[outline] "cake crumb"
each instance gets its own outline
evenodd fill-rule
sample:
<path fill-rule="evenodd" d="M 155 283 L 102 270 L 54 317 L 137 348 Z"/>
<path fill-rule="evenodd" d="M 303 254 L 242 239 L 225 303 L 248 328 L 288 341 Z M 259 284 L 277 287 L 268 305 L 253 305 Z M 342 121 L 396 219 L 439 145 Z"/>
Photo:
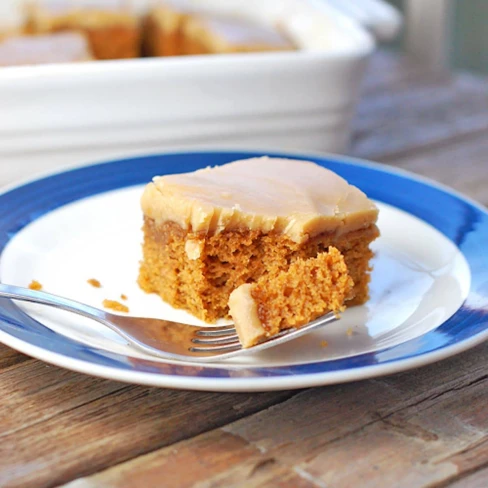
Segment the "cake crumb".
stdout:
<path fill-rule="evenodd" d="M 328 341 L 324 340 L 323 339 L 320 343 L 320 346 L 324 348 L 327 347 L 328 347 Z"/>
<path fill-rule="evenodd" d="M 102 285 L 101 284 L 99 280 L 92 278 L 87 280 L 87 283 L 96 288 L 101 288 Z"/>
<path fill-rule="evenodd" d="M 125 301 L 129 299 L 128 298 L 125 294 L 121 294 L 120 297 L 121 299 Z"/>
<path fill-rule="evenodd" d="M 103 304 L 104 308 L 110 309 L 115 311 L 127 313 L 129 312 L 129 308 L 125 305 L 117 301 L 113 300 L 105 299 L 104 301 L 103 299 Z"/>
<path fill-rule="evenodd" d="M 30 284 L 28 286 L 29 289 L 38 291 L 43 289 L 41 288 L 43 288 L 41 283 L 36 280 L 32 280 Z"/>
<path fill-rule="evenodd" d="M 348 328 L 346 332 L 347 336 L 351 337 L 354 333 L 352 328 Z"/>

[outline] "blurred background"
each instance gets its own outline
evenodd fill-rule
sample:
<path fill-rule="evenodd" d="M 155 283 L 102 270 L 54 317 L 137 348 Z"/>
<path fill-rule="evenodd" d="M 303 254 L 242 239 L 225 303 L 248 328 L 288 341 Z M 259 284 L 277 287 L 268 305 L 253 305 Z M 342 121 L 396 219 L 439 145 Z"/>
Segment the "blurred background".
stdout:
<path fill-rule="evenodd" d="M 420 60 L 450 69 L 461 70 L 468 70 L 481 73 L 488 73 L 488 2 L 484 0 L 388 0 L 389 3 L 403 13 L 405 20 L 405 28 L 399 37 L 389 44 L 391 48 L 408 52 Z"/>

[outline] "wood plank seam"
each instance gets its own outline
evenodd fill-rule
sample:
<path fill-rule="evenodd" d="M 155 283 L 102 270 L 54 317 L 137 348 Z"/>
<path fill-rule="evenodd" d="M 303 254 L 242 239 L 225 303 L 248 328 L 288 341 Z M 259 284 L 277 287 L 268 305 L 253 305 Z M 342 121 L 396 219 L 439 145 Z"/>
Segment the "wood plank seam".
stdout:
<path fill-rule="evenodd" d="M 23 354 L 19 353 L 15 350 L 7 346 L 0 344 L 0 373 L 12 366 L 32 359 L 32 358 Z"/>
<path fill-rule="evenodd" d="M 300 477 L 309 482 L 315 487 L 320 488 L 332 488 L 327 484 L 322 481 L 323 480 L 318 479 L 310 473 L 303 468 L 299 466 L 293 466 L 293 471 L 299 475 Z"/>
<path fill-rule="evenodd" d="M 0 373 L 2 373 L 8 371 L 13 370 L 19 367 L 25 366 L 26 363 L 39 361 L 29 356 L 26 356 L 20 353 L 19 352 L 18 356 L 25 359 L 19 361 L 7 366 L 4 368 L 0 369 Z M 16 351 L 12 350 L 10 350 L 14 352 Z M 15 357 L 17 356 L 16 354 Z"/>
<path fill-rule="evenodd" d="M 486 462 L 478 466 L 464 471 L 443 481 L 433 484 L 428 488 L 444 488 L 448 487 L 454 483 L 458 483 L 460 481 L 469 477 L 478 472 L 488 468 L 488 460 Z"/>
<path fill-rule="evenodd" d="M 60 412 L 56 412 L 51 415 L 41 418 L 35 421 L 25 423 L 21 426 L 17 428 L 11 429 L 6 432 L 0 432 L 0 440 L 4 437 L 8 437 L 27 428 L 33 427 L 37 425 L 42 425 L 42 424 L 51 420 L 55 417 L 60 415 Z M 128 385 L 116 390 L 88 401 L 81 403 L 74 407 L 67 408 L 62 412 L 63 414 L 68 412 L 77 410 L 78 408 L 83 407 L 92 403 L 111 396 L 113 394 L 117 394 L 124 390 L 129 388 L 131 386 Z M 63 380 L 55 384 L 58 386 L 64 383 L 68 383 L 70 380 Z M 43 390 L 47 388 L 39 388 L 38 392 Z M 35 391 L 31 392 L 35 394 Z"/>
<path fill-rule="evenodd" d="M 381 420 L 385 427 L 398 433 L 404 436 L 414 438 L 420 439 L 428 442 L 432 441 L 436 441 L 439 439 L 438 435 L 432 432 L 417 425 L 413 424 L 407 420 L 401 419 L 396 419 L 386 418 Z"/>
<path fill-rule="evenodd" d="M 273 465 L 280 462 L 279 461 L 273 457 L 265 457 L 264 459 L 260 460 L 256 463 L 254 465 L 251 469 L 247 477 L 248 479 L 253 477 L 255 475 L 260 471 L 266 469 L 272 465 Z"/>
<path fill-rule="evenodd" d="M 471 451 L 475 448 L 480 446 L 484 446 L 488 447 L 488 437 L 487 437 L 483 439 L 482 439 L 477 442 L 474 442 L 473 444 L 466 448 L 459 451 L 458 452 L 457 454 L 460 455 L 467 453 Z M 439 462 L 450 457 L 450 455 L 449 455 L 442 458 L 438 458 Z"/>
<path fill-rule="evenodd" d="M 421 400 L 404 408 L 411 408 L 422 404 L 427 401 L 436 400 L 453 392 L 458 391 L 462 391 L 468 388 L 484 381 L 488 379 L 488 374 L 482 374 L 481 376 L 465 384 L 458 386 L 459 387 L 454 386 L 441 392 L 430 395 Z M 389 414 L 381 420 L 387 419 L 392 414 Z M 400 412 L 404 409 L 402 409 L 394 413 Z"/>
<path fill-rule="evenodd" d="M 0 374 L 7 371 L 11 370 L 26 363 L 27 362 L 32 362 L 36 360 L 32 358 L 21 354 L 17 354 L 19 355 L 13 356 L 11 361 L 5 361 L 6 364 L 1 366 L 0 369 Z"/>

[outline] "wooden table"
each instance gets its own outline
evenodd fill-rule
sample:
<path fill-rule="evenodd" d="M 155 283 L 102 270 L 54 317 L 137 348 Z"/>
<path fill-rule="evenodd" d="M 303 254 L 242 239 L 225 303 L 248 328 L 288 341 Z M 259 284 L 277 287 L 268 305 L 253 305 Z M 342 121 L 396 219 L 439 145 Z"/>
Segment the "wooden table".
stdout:
<path fill-rule="evenodd" d="M 223 394 L 177 391 L 129 385 L 85 376 L 42 363 L 0 345 L 0 487 L 42 487 L 63 485 L 75 488 L 102 487 L 228 487 L 232 486 L 307 487 L 488 487 L 488 343 L 455 357 L 415 371 L 356 383 L 304 390 L 253 394 Z M 487 80 L 467 74 L 450 76 L 434 73 L 385 52 L 373 59 L 356 120 L 352 153 L 414 171 L 447 184 L 488 205 L 488 115 Z"/>

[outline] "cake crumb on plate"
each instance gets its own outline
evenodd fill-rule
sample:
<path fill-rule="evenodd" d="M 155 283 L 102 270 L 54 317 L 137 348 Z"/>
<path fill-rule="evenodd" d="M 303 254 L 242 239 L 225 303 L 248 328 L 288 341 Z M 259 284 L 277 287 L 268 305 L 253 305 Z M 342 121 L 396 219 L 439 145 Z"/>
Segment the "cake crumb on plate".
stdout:
<path fill-rule="evenodd" d="M 38 291 L 43 289 L 41 288 L 43 288 L 41 283 L 36 280 L 32 280 L 30 284 L 28 286 L 29 289 Z"/>
<path fill-rule="evenodd" d="M 105 299 L 103 303 L 104 308 L 110 309 L 119 312 L 129 313 L 129 308 L 125 305 L 117 301 L 113 300 Z"/>
<path fill-rule="evenodd" d="M 99 280 L 92 278 L 87 280 L 87 283 L 96 288 L 101 288 L 102 286 Z"/>

